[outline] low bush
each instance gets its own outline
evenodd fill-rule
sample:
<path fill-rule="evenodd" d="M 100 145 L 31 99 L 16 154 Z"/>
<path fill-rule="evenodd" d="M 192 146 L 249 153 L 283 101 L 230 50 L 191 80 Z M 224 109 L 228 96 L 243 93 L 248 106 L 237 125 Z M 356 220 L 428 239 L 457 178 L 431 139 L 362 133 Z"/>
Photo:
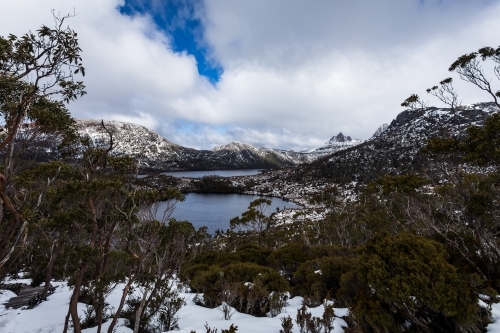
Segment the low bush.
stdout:
<path fill-rule="evenodd" d="M 395 235 L 383 234 L 375 237 L 366 244 L 361 251 L 357 269 L 344 275 L 341 280 L 341 288 L 338 293 L 339 297 L 350 309 L 352 318 L 358 332 L 481 332 L 487 319 L 484 309 L 478 306 L 478 297 L 474 289 L 470 275 L 460 274 L 454 266 L 447 262 L 448 256 L 443 245 L 427 238 L 407 233 Z"/>

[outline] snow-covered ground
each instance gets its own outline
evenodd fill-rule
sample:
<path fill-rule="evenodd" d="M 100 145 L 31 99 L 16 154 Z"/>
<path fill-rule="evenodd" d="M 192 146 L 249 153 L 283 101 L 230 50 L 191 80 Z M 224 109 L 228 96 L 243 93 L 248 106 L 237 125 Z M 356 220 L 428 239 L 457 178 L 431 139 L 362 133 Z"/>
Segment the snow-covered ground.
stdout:
<path fill-rule="evenodd" d="M 219 310 L 201 307 L 194 304 L 193 299 L 196 294 L 188 293 L 180 293 L 186 303 L 177 314 L 179 318 L 179 330 L 170 332 L 189 333 L 193 330 L 197 333 L 206 333 L 205 324 L 212 328 L 217 328 L 219 333 L 222 329 L 228 329 L 231 324 L 238 326 L 238 333 L 277 333 L 281 328 L 281 318 L 288 315 L 294 319 L 293 333 L 298 333 L 299 329 L 295 323 L 296 312 L 302 305 L 302 297 L 296 297 L 289 300 L 289 305 L 284 308 L 281 314 L 273 318 L 259 318 L 244 314 L 235 311 L 230 320 L 222 320 L 222 314 Z M 10 291 L 0 290 L 0 333 L 43 333 L 62 332 L 64 325 L 64 320 L 68 310 L 69 299 L 71 292 L 65 282 L 52 282 L 53 286 L 58 286 L 54 294 L 50 295 L 47 301 L 30 310 L 12 309 L 6 309 L 2 304 L 16 295 Z M 492 323 L 486 328 L 489 333 L 500 333 L 500 302 L 492 306 Z M 335 312 L 334 333 L 343 333 L 342 327 L 347 325 L 341 317 L 347 315 L 348 310 L 336 308 Z M 111 306 L 116 308 L 120 298 L 122 289 L 120 285 L 108 296 L 107 301 Z M 115 333 L 131 333 L 132 330 L 124 326 L 124 320 L 120 320 L 115 328 Z M 307 309 L 313 316 L 321 317 L 323 313 L 323 306 Z M 84 317 L 85 304 L 79 304 L 79 315 Z M 106 332 L 111 321 L 103 324 L 103 332 Z M 83 330 L 87 333 L 95 333 L 97 328 Z M 14 282 L 30 283 L 30 280 L 18 280 Z"/>
<path fill-rule="evenodd" d="M 295 320 L 298 308 L 302 307 L 302 297 L 296 297 L 289 300 L 289 305 L 283 309 L 281 314 L 273 318 L 259 318 L 244 314 L 235 311 L 230 320 L 223 320 L 221 312 L 217 309 L 205 308 L 194 304 L 193 299 L 196 294 L 188 293 L 180 293 L 186 304 L 178 313 L 180 330 L 171 332 L 189 333 L 193 330 L 197 333 L 206 333 L 205 324 L 213 328 L 217 328 L 219 333 L 222 329 L 228 329 L 231 324 L 238 326 L 238 333 L 278 333 L 281 328 L 281 318 L 289 315 Z M 30 310 L 12 309 L 6 309 L 3 304 L 16 295 L 10 291 L 2 290 L 0 296 L 0 333 L 42 333 L 63 332 L 64 320 L 68 310 L 69 300 L 71 293 L 65 282 L 52 282 L 53 286 L 58 286 L 54 294 L 50 295 L 47 301 Z M 106 299 L 111 307 L 117 307 L 121 294 L 122 289 L 119 285 Z M 334 323 L 335 327 L 333 332 L 338 333 L 343 332 L 342 326 L 347 326 L 342 318 L 336 318 Z M 131 333 L 132 330 L 124 326 L 124 321 L 120 320 L 116 328 L 116 333 Z M 313 316 L 321 317 L 323 313 L 323 305 L 309 310 Z M 347 309 L 335 309 L 335 316 L 340 317 L 347 315 Z M 85 305 L 80 303 L 78 309 L 80 317 L 84 316 Z M 111 321 L 103 324 L 103 332 L 106 332 Z M 83 330 L 87 333 L 95 333 L 97 328 Z M 30 283 L 30 280 L 17 280 L 12 282 Z M 298 333 L 299 329 L 294 322 L 293 332 Z"/>

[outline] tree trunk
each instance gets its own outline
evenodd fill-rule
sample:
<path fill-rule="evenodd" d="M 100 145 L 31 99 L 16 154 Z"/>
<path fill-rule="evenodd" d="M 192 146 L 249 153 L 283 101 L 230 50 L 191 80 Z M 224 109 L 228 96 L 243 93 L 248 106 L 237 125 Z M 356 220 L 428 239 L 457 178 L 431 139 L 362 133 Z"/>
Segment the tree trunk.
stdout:
<path fill-rule="evenodd" d="M 124 303 L 131 285 L 135 280 L 135 276 L 129 280 L 123 291 L 119 306 L 114 315 L 111 323 L 108 329 L 108 333 L 113 333 L 114 325 L 115 327 L 118 318 L 123 308 Z"/>
<path fill-rule="evenodd" d="M 98 303 L 96 309 L 95 307 L 97 326 L 97 333 L 101 333 L 103 320 L 104 302 L 104 298 L 103 291 L 102 289 L 98 291 Z"/>
<path fill-rule="evenodd" d="M 142 316 L 143 311 L 144 311 L 147 295 L 149 291 L 149 287 L 146 287 L 144 291 L 143 296 L 141 300 L 140 305 L 136 312 L 136 315 L 134 327 L 134 333 L 138 333 L 140 324 L 140 320 Z"/>
<path fill-rule="evenodd" d="M 84 275 L 87 269 L 89 263 L 87 261 L 78 273 L 75 285 L 72 296 L 71 296 L 69 305 L 69 309 L 71 316 L 72 322 L 73 320 L 74 333 L 81 333 L 81 325 L 80 320 L 78 314 L 77 307 L 78 299 L 82 284 Z"/>
<path fill-rule="evenodd" d="M 63 333 L 67 333 L 69 325 L 70 311 L 69 307 L 68 310 L 67 314 L 65 318 L 65 322 L 64 326 Z"/>
<path fill-rule="evenodd" d="M 12 204 L 9 198 L 5 192 L 7 184 L 7 180 L 3 174 L 0 174 L 0 197 L 3 202 L 4 207 L 14 218 L 11 222 L 8 228 L 0 241 L 0 257 L 2 260 L 0 267 L 9 259 L 10 255 L 13 251 L 13 249 L 27 225 L 26 221 L 24 221 L 22 217 Z M 12 236 L 17 228 L 23 225 L 14 244 L 9 251 L 8 247 L 9 241 Z"/>
<path fill-rule="evenodd" d="M 45 284 L 41 297 L 42 300 L 46 300 L 50 285 L 52 268 L 58 253 L 59 247 L 59 243 L 57 240 L 53 242 L 51 250 L 51 254 L 49 262 L 47 266 L 45 280 Z M 56 242 L 58 243 L 56 247 L 56 249 L 54 249 Z"/>

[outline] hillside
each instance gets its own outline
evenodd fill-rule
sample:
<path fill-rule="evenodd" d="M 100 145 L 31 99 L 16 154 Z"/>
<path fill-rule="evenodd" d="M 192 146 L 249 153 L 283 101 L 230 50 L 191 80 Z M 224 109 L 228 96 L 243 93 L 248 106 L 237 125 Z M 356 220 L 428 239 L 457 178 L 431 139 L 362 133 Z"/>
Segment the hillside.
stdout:
<path fill-rule="evenodd" d="M 313 161 L 337 151 L 351 147 L 362 142 L 345 136 L 341 133 L 330 140 L 322 147 L 306 152 L 257 147 L 248 143 L 232 142 L 228 144 L 216 147 L 212 150 L 198 150 L 173 143 L 162 137 L 158 133 L 136 124 L 114 121 L 104 121 L 105 126 L 113 135 L 114 146 L 113 153 L 120 155 L 128 155 L 134 157 L 138 160 L 140 168 L 146 171 L 208 170 L 223 169 L 247 169 L 260 168 L 264 169 L 288 166 L 293 166 Z M 77 120 L 77 127 L 80 134 L 91 138 L 95 145 L 106 145 L 109 138 L 107 132 L 103 129 L 99 120 Z"/>
<path fill-rule="evenodd" d="M 430 166 L 428 157 L 423 155 L 420 150 L 428 139 L 439 136 L 465 135 L 465 129 L 470 125 L 481 125 L 487 117 L 498 110 L 493 103 L 479 103 L 462 107 L 454 113 L 451 109 L 431 107 L 413 111 L 407 110 L 400 113 L 389 125 L 385 130 L 378 131 L 372 138 L 360 144 L 335 153 L 307 165 L 300 166 L 289 174 L 290 179 L 323 179 L 333 183 L 345 184 L 352 182 L 360 182 L 365 183 L 383 175 L 422 171 Z"/>

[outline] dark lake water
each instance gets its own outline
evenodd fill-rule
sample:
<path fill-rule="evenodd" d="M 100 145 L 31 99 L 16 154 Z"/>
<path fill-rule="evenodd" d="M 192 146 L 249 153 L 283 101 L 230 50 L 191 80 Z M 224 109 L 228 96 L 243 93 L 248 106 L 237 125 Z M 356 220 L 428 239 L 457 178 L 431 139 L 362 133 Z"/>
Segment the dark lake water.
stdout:
<path fill-rule="evenodd" d="M 249 204 L 254 200 L 260 198 L 259 196 L 234 194 L 208 194 L 188 193 L 184 202 L 177 202 L 172 216 L 178 220 L 186 220 L 192 223 L 195 228 L 207 226 L 209 234 L 214 234 L 215 230 L 220 229 L 226 231 L 229 227 L 229 222 L 231 218 L 238 216 L 248 209 Z M 302 208 L 291 202 L 285 201 L 279 198 L 271 197 L 265 197 L 272 200 L 272 205 L 268 207 L 266 213 L 269 215 L 276 211 L 277 206 L 281 209 L 286 208 Z M 162 207 L 165 207 L 166 203 L 161 203 L 158 212 L 163 212 Z"/>
<path fill-rule="evenodd" d="M 237 170 L 217 170 L 195 171 L 184 171 L 164 172 L 163 174 L 172 176 L 180 178 L 180 177 L 199 178 L 209 175 L 216 175 L 224 177 L 239 176 L 244 176 L 255 175 L 259 173 L 262 169 L 241 169 Z"/>

